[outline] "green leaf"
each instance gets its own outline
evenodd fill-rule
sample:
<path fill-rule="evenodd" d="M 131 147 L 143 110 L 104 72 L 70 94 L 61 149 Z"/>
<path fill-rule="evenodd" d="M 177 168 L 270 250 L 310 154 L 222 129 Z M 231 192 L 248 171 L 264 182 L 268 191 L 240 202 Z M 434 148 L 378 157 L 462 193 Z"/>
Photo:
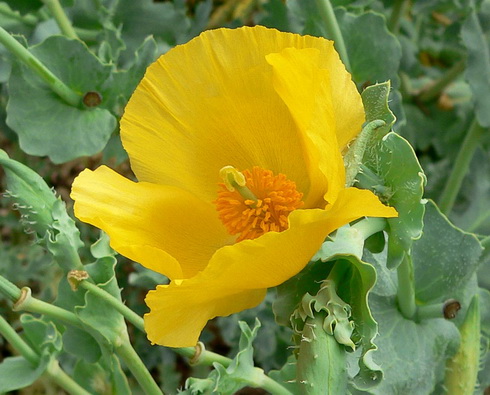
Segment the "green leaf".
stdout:
<path fill-rule="evenodd" d="M 55 163 L 62 163 L 81 156 L 92 155 L 102 150 L 117 124 L 116 119 L 105 107 L 104 97 L 99 107 L 91 108 L 78 108 L 68 105 L 60 98 L 36 75 L 23 64 L 15 63 L 9 82 L 9 101 L 7 107 L 7 123 L 18 135 L 21 148 L 30 155 L 47 156 Z M 62 36 L 52 36 L 40 44 L 30 48 L 31 52 L 68 86 L 82 95 L 88 92 L 101 92 L 104 83 L 110 75 L 112 67 L 101 63 L 81 41 L 68 39 Z"/>
<path fill-rule="evenodd" d="M 383 379 L 378 385 L 368 392 L 381 395 L 390 394 L 431 394 L 438 382 L 443 379 L 446 359 L 455 353 L 459 344 L 459 333 L 454 323 L 442 318 L 424 320 L 418 323 L 404 318 L 398 310 L 396 302 L 397 283 L 396 272 L 386 269 L 386 251 L 380 254 L 372 254 L 366 251 L 364 258 L 375 267 L 378 275 L 377 283 L 369 296 L 369 305 L 374 318 L 377 322 L 379 333 L 375 340 L 378 350 L 372 354 L 373 361 L 383 369 Z"/>
<path fill-rule="evenodd" d="M 356 344 L 362 348 L 361 355 L 357 357 L 360 368 L 354 373 L 356 386 L 361 389 L 367 389 L 378 384 L 382 376 L 382 370 L 372 361 L 372 355 L 376 347 L 373 341 L 377 334 L 377 325 L 370 311 L 367 298 L 369 293 L 376 281 L 376 273 L 373 266 L 361 260 L 363 249 L 363 239 L 357 230 L 348 225 L 341 228 L 324 243 L 309 265 L 299 274 L 277 288 L 278 296 L 273 305 L 274 312 L 277 322 L 283 325 L 290 325 L 290 316 L 297 307 L 305 294 L 316 295 L 320 288 L 321 281 L 329 276 L 333 266 L 337 266 L 333 270 L 340 270 L 343 274 L 342 278 L 337 279 L 337 292 L 340 298 L 351 306 L 351 316 L 356 326 L 353 338 Z"/>
<path fill-rule="evenodd" d="M 468 16 L 461 29 L 461 36 L 468 52 L 467 66 L 465 74 L 466 79 L 469 83 L 474 96 L 476 117 L 479 123 L 482 127 L 490 127 L 490 96 L 488 93 L 490 90 L 490 27 L 483 25 L 480 19 L 484 15 L 479 15 L 474 9 Z"/>
<path fill-rule="evenodd" d="M 381 127 L 377 130 L 379 134 L 379 138 L 387 134 L 390 130 L 396 119 L 393 113 L 388 106 L 389 96 L 391 88 L 391 82 L 385 82 L 369 86 L 361 92 L 361 96 L 365 111 L 366 117 L 366 122 L 371 122 L 377 120 L 382 120 L 385 122 L 385 126 Z"/>
<path fill-rule="evenodd" d="M 362 85 L 375 83 L 379 81 L 396 80 L 402 54 L 400 43 L 394 35 L 388 31 L 385 19 L 383 15 L 370 11 L 357 15 L 348 12 L 343 8 L 336 8 L 335 13 L 345 44 L 351 67 L 351 73 L 355 82 Z"/>
<path fill-rule="evenodd" d="M 397 134 L 391 132 L 373 144 L 371 149 L 367 149 L 364 158 L 364 167 L 357 177 L 361 187 L 371 189 L 379 196 L 381 201 L 396 208 L 399 216 L 395 218 L 389 218 L 388 259 L 388 268 L 396 268 L 401 262 L 405 253 L 408 253 L 413 241 L 421 236 L 423 226 L 424 204 L 422 197 L 426 179 L 422 169 L 412 148 L 408 142 Z"/>
<path fill-rule="evenodd" d="M 413 243 L 413 258 L 415 273 L 416 295 L 417 300 L 427 303 L 446 300 L 454 297 L 455 290 L 462 289 L 476 271 L 478 267 L 482 249 L 481 245 L 474 235 L 462 231 L 450 223 L 433 202 L 429 201 L 426 206 L 426 212 L 424 218 L 424 231 L 422 237 Z"/>
<path fill-rule="evenodd" d="M 37 351 L 38 354 L 48 353 L 53 356 L 61 352 L 63 346 L 62 343 L 61 335 L 54 324 L 50 321 L 44 318 L 39 319 L 29 314 L 22 314 L 20 320 L 24 329 L 24 333 L 33 349 Z"/>
<path fill-rule="evenodd" d="M 252 344 L 260 327 L 260 322 L 257 318 L 253 330 L 244 321 L 238 322 L 242 333 L 239 343 L 239 351 L 228 368 L 223 367 L 220 363 L 214 363 L 215 370 L 212 371 L 207 379 L 199 379 L 191 378 L 186 381 L 185 388 L 193 394 L 206 393 L 209 391 L 226 394 L 231 394 L 254 382 L 254 376 L 262 376 L 263 372 L 261 369 L 254 367 L 253 356 L 253 348 Z"/>
<path fill-rule="evenodd" d="M 47 367 L 48 362 L 48 358 L 42 358 L 41 362 L 38 366 L 34 366 L 22 357 L 10 357 L 4 358 L 0 365 L 0 377 L 2 378 L 0 381 L 0 393 L 6 393 L 30 386 L 39 378 L 42 376 Z"/>
<path fill-rule="evenodd" d="M 25 224 L 27 228 L 32 229 L 42 238 L 48 229 L 53 224 L 52 211 L 54 205 L 57 200 L 53 192 L 42 178 L 34 171 L 21 163 L 9 158 L 7 154 L 2 150 L 0 150 L 0 164 L 3 168 L 6 175 L 7 185 L 6 196 L 11 197 L 15 202 L 13 206 L 21 212 L 21 221 Z"/>

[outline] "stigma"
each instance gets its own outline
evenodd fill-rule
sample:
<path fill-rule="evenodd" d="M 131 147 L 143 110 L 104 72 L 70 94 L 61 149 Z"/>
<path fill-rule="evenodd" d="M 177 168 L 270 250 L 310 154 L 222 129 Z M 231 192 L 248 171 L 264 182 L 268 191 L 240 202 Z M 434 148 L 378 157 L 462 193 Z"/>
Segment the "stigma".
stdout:
<path fill-rule="evenodd" d="M 237 235 L 237 242 L 247 239 L 254 239 L 270 231 L 281 232 L 288 228 L 288 215 L 293 211 L 303 206 L 303 194 L 297 191 L 296 184 L 281 173 L 274 175 L 272 171 L 257 167 L 241 172 L 231 166 L 226 166 L 219 171 L 224 183 L 219 184 L 218 196 L 215 202 L 220 219 L 230 235 Z"/>

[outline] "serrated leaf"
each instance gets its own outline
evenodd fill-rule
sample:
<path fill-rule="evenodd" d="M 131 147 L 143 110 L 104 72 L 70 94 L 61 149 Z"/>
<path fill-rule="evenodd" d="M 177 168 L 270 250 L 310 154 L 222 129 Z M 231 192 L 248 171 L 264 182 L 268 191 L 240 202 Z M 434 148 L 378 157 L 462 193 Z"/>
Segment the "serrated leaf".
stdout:
<path fill-rule="evenodd" d="M 365 152 L 364 161 L 366 169 L 357 175 L 360 185 L 364 188 L 372 189 L 380 198 L 384 202 L 396 208 L 398 213 L 398 218 L 389 218 L 388 259 L 387 263 L 389 268 L 396 268 L 401 262 L 404 256 L 409 250 L 413 241 L 421 236 L 423 226 L 424 204 L 422 200 L 423 191 L 426 181 L 424 173 L 410 144 L 400 136 L 392 132 L 386 135 L 369 149 Z"/>
<path fill-rule="evenodd" d="M 426 204 L 426 210 L 424 218 L 424 231 L 422 237 L 414 242 L 412 255 L 415 271 L 416 299 L 422 302 L 440 302 L 454 297 L 455 290 L 461 290 L 478 268 L 482 247 L 474 235 L 466 233 L 452 225 L 431 200 Z"/>
<path fill-rule="evenodd" d="M 9 101 L 7 107 L 7 123 L 18 135 L 21 148 L 30 155 L 47 156 L 55 163 L 62 163 L 81 156 L 92 155 L 102 150 L 117 124 L 116 119 L 105 106 L 103 97 L 100 107 L 90 108 L 76 108 L 67 104 L 53 92 L 42 80 L 23 64 L 15 63 L 9 82 Z M 68 86 L 82 95 L 90 91 L 101 92 L 103 84 L 111 73 L 111 66 L 102 64 L 88 49 L 82 42 L 59 36 L 52 36 L 40 44 L 29 49 L 40 61 Z"/>
<path fill-rule="evenodd" d="M 34 383 L 37 379 L 41 377 L 46 369 L 49 360 L 46 358 L 41 359 L 41 363 L 37 366 L 33 366 L 32 364 L 22 357 L 18 356 L 19 357 L 10 357 L 4 358 L 0 365 L 0 377 L 2 378 L 0 381 L 0 393 L 6 393 L 27 387 Z"/>
<path fill-rule="evenodd" d="M 485 30 L 480 20 L 479 15 L 474 9 L 468 16 L 461 29 L 461 37 L 468 51 L 467 68 L 466 66 L 465 76 L 470 85 L 474 96 L 476 117 L 479 123 L 483 127 L 490 127 L 490 96 L 488 93 L 490 90 L 490 47 L 489 43 L 490 33 L 490 29 Z"/>
<path fill-rule="evenodd" d="M 44 236 L 47 229 L 53 224 L 52 209 L 57 200 L 53 192 L 42 178 L 33 170 L 19 162 L 9 158 L 7 154 L 2 150 L 0 150 L 0 164 L 6 173 L 7 187 L 6 195 L 11 197 L 15 203 L 15 207 L 18 208 L 28 227 L 34 229 L 40 237 Z"/>

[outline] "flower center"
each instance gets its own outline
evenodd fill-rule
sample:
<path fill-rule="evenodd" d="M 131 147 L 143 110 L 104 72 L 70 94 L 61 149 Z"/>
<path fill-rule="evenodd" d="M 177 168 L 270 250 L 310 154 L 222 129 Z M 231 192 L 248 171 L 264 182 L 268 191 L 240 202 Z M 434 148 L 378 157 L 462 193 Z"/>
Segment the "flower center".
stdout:
<path fill-rule="evenodd" d="M 270 231 L 280 232 L 287 229 L 288 225 L 287 217 L 293 211 L 303 206 L 302 194 L 296 190 L 296 184 L 281 173 L 274 175 L 272 171 L 263 169 L 259 167 L 253 167 L 251 171 L 247 169 L 241 172 L 230 166 L 225 166 L 219 173 L 225 182 L 219 184 L 218 197 L 215 202 L 221 220 L 229 233 L 233 235 L 238 235 L 237 242 L 246 239 L 254 239 Z"/>

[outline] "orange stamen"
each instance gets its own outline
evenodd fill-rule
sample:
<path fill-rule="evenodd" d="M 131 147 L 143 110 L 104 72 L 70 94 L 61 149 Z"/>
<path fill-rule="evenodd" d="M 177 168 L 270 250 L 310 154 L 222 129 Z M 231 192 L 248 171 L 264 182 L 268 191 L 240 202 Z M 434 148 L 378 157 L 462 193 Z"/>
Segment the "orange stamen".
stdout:
<path fill-rule="evenodd" d="M 229 233 L 233 235 L 238 235 L 237 242 L 247 239 L 254 239 L 270 231 L 280 232 L 286 230 L 288 226 L 287 216 L 293 211 L 303 206 L 303 194 L 297 191 L 295 182 L 290 180 L 283 174 L 274 175 L 272 171 L 263 169 L 259 167 L 253 167 L 251 171 L 246 169 L 242 172 L 246 179 L 246 187 L 256 196 L 257 200 L 246 199 L 236 190 L 230 191 L 224 183 L 219 183 L 218 197 L 215 202 L 221 220 Z"/>

